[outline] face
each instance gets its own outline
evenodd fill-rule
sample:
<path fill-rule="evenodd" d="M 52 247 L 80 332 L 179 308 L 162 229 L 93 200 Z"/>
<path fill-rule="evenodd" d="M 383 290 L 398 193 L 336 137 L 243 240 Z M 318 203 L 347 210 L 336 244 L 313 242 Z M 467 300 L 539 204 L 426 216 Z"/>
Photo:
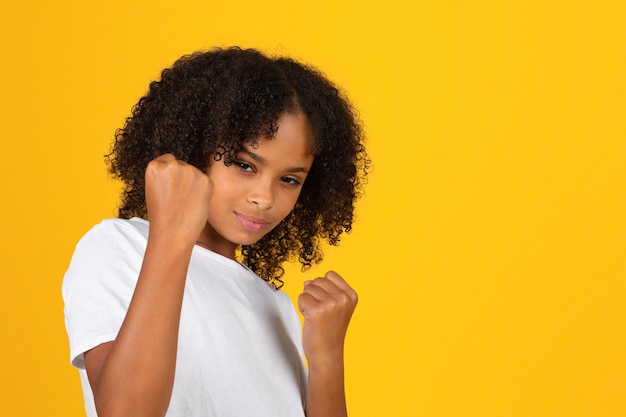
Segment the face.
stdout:
<path fill-rule="evenodd" d="M 277 135 L 271 140 L 260 138 L 256 147 L 247 144 L 229 167 L 221 161 L 211 161 L 211 165 L 206 172 L 211 179 L 214 187 L 210 203 L 208 222 L 198 241 L 201 245 L 232 259 L 235 249 L 240 245 L 248 245 L 256 242 L 281 222 L 293 209 L 314 159 L 311 153 L 311 135 L 306 116 L 301 113 L 283 114 L 278 121 Z"/>

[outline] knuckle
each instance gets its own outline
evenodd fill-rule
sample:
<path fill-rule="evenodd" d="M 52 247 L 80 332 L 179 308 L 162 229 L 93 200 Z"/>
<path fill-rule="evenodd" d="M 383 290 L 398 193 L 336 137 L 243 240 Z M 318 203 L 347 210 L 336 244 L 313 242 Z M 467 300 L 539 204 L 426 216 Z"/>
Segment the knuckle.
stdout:
<path fill-rule="evenodd" d="M 358 303 L 359 299 L 359 297 L 357 293 L 353 291 L 352 294 L 352 300 L 355 305 Z"/>
<path fill-rule="evenodd" d="M 345 306 L 351 304 L 351 297 L 350 297 L 345 293 L 339 293 L 338 297 L 337 295 L 338 300 L 337 301 L 341 306 Z"/>
<path fill-rule="evenodd" d="M 354 304 L 355 304 L 358 302 L 359 298 L 358 294 L 355 290 L 351 289 L 347 292 L 347 295 Z"/>
<path fill-rule="evenodd" d="M 332 270 L 330 270 L 325 274 L 325 278 L 330 278 L 331 280 L 336 279 L 341 279 L 341 277 L 339 274 Z"/>

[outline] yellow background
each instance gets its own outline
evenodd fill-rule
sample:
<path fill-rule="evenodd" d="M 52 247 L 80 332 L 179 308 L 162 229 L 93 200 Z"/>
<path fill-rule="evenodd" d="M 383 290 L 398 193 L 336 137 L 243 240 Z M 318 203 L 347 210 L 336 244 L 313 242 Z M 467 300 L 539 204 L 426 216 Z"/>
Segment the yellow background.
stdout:
<path fill-rule="evenodd" d="M 182 54 L 216 45 L 240 44 L 295 57 L 318 66 L 348 91 L 365 122 L 374 169 L 359 208 L 355 229 L 313 274 L 333 268 L 345 275 L 362 297 L 347 340 L 347 388 L 352 416 L 521 416 L 626 416 L 626 79 L 626 5 L 623 1 L 529 0 L 507 1 L 219 1 L 37 1 L 3 2 L 0 11 L 1 60 L 0 71 L 0 216 L 1 416 L 83 416 L 78 374 L 70 367 L 62 313 L 61 280 L 76 241 L 95 223 L 114 214 L 118 187 L 107 175 L 103 159 L 114 132 L 160 70 Z M 285 291 L 297 295 L 305 276 L 291 268 Z"/>

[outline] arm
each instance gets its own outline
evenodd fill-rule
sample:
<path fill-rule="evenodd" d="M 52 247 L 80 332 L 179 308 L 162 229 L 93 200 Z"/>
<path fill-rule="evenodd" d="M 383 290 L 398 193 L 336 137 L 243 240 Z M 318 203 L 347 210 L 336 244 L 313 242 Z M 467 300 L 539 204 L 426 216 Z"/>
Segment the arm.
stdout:
<path fill-rule="evenodd" d="M 298 300 L 299 307 L 304 317 L 303 332 L 303 347 L 309 363 L 309 376 L 305 409 L 307 417 L 347 417 L 347 412 L 344 385 L 344 365 L 343 360 L 345 336 L 351 316 L 356 306 L 358 298 L 356 292 L 335 272 L 329 271 L 324 277 L 305 282 L 305 288 Z"/>
<path fill-rule="evenodd" d="M 150 229 L 146 251 L 134 294 L 124 321 L 115 341 L 98 346 L 85 354 L 85 365 L 92 389 L 99 417 L 124 416 L 163 416 L 168 408 L 174 380 L 179 322 L 186 275 L 193 246 L 206 223 L 211 185 L 207 176 L 195 168 L 174 159 L 173 155 L 164 155 L 151 162 L 146 171 L 146 199 L 150 224 Z"/>

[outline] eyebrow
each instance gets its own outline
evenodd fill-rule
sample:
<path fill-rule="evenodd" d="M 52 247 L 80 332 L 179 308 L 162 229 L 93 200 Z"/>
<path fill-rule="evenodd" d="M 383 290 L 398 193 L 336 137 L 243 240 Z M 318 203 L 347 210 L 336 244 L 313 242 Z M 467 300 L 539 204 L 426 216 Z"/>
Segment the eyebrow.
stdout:
<path fill-rule="evenodd" d="M 247 155 L 254 160 L 262 164 L 267 164 L 267 160 L 263 157 L 249 150 L 245 149 L 244 149 L 239 153 L 243 153 Z M 298 172 L 307 173 L 310 171 L 309 170 L 303 167 L 292 167 L 285 170 L 288 172 Z"/>

